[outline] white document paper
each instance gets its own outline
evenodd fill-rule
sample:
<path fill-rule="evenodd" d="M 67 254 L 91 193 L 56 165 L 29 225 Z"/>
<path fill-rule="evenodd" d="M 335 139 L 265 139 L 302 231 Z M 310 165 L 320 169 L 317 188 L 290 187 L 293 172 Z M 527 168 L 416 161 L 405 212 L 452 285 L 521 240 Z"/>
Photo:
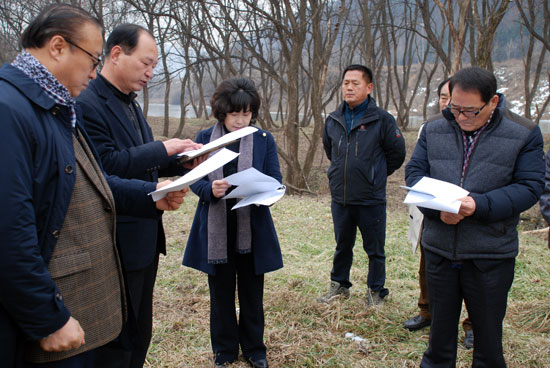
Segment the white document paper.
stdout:
<path fill-rule="evenodd" d="M 155 202 L 165 197 L 167 193 L 181 190 L 184 188 L 189 186 L 215 170 L 236 158 L 240 154 L 224 148 L 206 160 L 189 172 L 170 184 L 155 191 L 150 194 Z"/>
<path fill-rule="evenodd" d="M 226 134 L 219 138 L 204 145 L 200 149 L 183 152 L 177 155 L 181 161 L 185 162 L 197 157 L 226 146 L 232 143 L 249 134 L 253 133 L 258 130 L 256 127 L 249 126 Z"/>
<path fill-rule="evenodd" d="M 403 188 L 410 190 L 404 201 L 404 203 L 421 207 L 433 209 L 457 214 L 460 208 L 461 202 L 456 199 L 463 198 L 470 193 L 463 188 L 447 182 L 428 177 L 424 177 L 412 187 L 403 186 Z"/>
<path fill-rule="evenodd" d="M 242 198 L 236 205 L 232 207 L 232 210 L 253 204 L 269 206 L 279 200 L 285 193 L 286 187 L 273 178 L 260 172 L 254 168 L 250 168 L 224 178 L 230 185 L 238 186 L 234 190 L 224 197 L 224 199 L 235 198 Z"/>

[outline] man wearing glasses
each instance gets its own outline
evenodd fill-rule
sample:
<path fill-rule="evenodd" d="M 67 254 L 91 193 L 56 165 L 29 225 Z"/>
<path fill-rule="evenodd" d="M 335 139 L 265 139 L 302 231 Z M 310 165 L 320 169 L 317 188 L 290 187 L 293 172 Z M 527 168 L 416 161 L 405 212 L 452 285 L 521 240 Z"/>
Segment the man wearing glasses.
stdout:
<path fill-rule="evenodd" d="M 148 193 L 163 185 L 139 180 L 126 180 L 104 174 L 89 138 L 81 127 L 81 114 L 74 100 L 95 77 L 103 42 L 102 28 L 98 20 L 80 8 L 65 4 L 53 4 L 46 7 L 30 23 L 21 36 L 22 49 L 13 62 L 0 67 L 0 113 L 3 129 L 0 139 L 0 165 L 6 172 L 0 176 L 0 329 L 0 366 L 5 367 L 75 368 L 88 367 L 93 363 L 94 349 L 105 344 L 117 336 L 121 329 L 126 308 L 120 261 L 115 246 L 115 214 L 130 214 L 156 220 L 159 210 L 176 210 L 183 201 L 183 191 L 162 203 L 154 203 Z"/>
<path fill-rule="evenodd" d="M 448 108 L 425 125 L 411 159 L 406 168 L 406 184 L 412 186 L 425 175 L 461 186 L 470 192 L 468 196 L 459 199 L 462 203 L 458 214 L 421 208 L 425 217 L 421 243 L 425 251 L 430 310 L 432 318 L 429 345 L 422 359 L 421 367 L 448 367 L 455 365 L 457 350 L 457 328 L 463 298 L 469 312 L 475 335 L 472 367 L 505 367 L 502 345 L 502 322 L 506 313 L 507 295 L 513 281 L 515 258 L 518 253 L 518 236 L 516 228 L 520 213 L 535 204 L 543 190 L 544 181 L 543 141 L 539 126 L 499 106 L 496 77 L 488 71 L 478 68 L 465 68 L 454 75 L 449 84 L 451 99 Z"/>

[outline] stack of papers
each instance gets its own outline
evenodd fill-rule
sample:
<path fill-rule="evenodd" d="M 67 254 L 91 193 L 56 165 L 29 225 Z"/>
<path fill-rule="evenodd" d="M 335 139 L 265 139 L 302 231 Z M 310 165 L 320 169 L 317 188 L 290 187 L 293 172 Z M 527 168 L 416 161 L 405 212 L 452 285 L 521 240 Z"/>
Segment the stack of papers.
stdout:
<path fill-rule="evenodd" d="M 230 185 L 238 186 L 234 190 L 224 197 L 224 199 L 233 198 L 242 198 L 236 205 L 232 207 L 232 210 L 253 204 L 269 206 L 279 200 L 285 193 L 286 187 L 270 176 L 266 175 L 251 167 L 250 168 L 224 178 Z"/>
<path fill-rule="evenodd" d="M 165 197 L 167 193 L 181 190 L 189 186 L 215 170 L 236 158 L 240 154 L 224 148 L 186 174 L 170 184 L 163 187 L 149 194 L 150 194 L 155 202 Z"/>
<path fill-rule="evenodd" d="M 404 203 L 437 210 L 458 214 L 462 202 L 457 200 L 466 196 L 470 193 L 463 188 L 454 184 L 428 177 L 424 177 L 412 187 L 402 186 L 404 188 L 409 190 L 409 191 L 404 201 Z"/>
<path fill-rule="evenodd" d="M 200 149 L 188 151 L 181 153 L 177 155 L 181 162 L 186 162 L 203 155 L 221 148 L 226 146 L 232 143 L 237 141 L 243 137 L 252 133 L 258 130 L 256 127 L 249 126 L 226 134 L 219 138 L 204 145 Z"/>

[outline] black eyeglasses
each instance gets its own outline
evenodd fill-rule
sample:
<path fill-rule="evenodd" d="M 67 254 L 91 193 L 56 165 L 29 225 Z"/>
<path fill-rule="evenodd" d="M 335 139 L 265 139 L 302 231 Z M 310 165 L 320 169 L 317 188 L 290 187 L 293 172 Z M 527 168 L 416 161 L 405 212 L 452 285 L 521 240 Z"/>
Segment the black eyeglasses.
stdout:
<path fill-rule="evenodd" d="M 65 39 L 66 42 L 74 46 L 85 53 L 92 58 L 93 62 L 93 66 L 92 69 L 96 69 L 101 62 L 101 56 L 99 57 L 95 56 L 91 53 L 78 45 L 70 40 L 69 39 Z"/>
<path fill-rule="evenodd" d="M 460 114 L 463 114 L 466 118 L 471 119 L 475 118 L 484 108 L 486 106 L 487 106 L 488 102 L 487 102 L 477 111 L 465 111 L 455 107 L 453 107 L 452 102 L 450 103 L 448 107 L 449 107 L 452 114 L 454 115 L 455 119 L 459 118 Z"/>

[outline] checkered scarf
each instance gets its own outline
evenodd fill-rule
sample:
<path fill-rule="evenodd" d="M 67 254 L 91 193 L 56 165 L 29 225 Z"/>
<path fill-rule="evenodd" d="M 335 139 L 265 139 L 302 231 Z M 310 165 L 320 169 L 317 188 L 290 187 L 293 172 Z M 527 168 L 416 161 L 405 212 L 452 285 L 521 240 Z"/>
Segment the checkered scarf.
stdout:
<path fill-rule="evenodd" d="M 23 49 L 12 63 L 12 65 L 20 70 L 41 87 L 57 104 L 69 107 L 71 112 L 71 122 L 73 129 L 76 124 L 75 101 L 71 96 L 66 87 L 62 85 L 50 71 L 33 56 Z"/>

